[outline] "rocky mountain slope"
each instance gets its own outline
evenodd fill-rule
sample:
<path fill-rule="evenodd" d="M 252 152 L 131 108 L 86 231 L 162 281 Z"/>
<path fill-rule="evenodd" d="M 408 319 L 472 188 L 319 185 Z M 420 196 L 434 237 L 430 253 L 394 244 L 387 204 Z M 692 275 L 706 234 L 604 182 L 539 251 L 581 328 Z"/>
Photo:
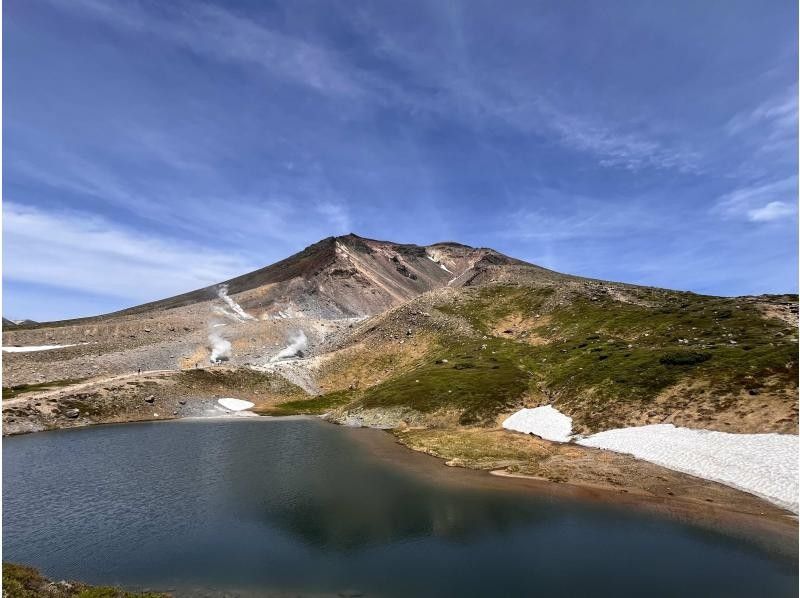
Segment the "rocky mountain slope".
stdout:
<path fill-rule="evenodd" d="M 372 240 L 351 235 L 323 240 L 278 263 L 210 287 L 103 316 L 43 324 L 24 324 L 5 329 L 3 346 L 57 346 L 50 350 L 4 353 L 4 389 L 17 393 L 29 386 L 122 375 L 139 371 L 178 371 L 218 365 L 276 370 L 315 399 L 304 407 L 261 405 L 265 409 L 312 412 L 333 407 L 342 419 L 375 412 L 384 423 L 445 421 L 461 425 L 487 425 L 510 409 L 551 403 L 574 418 L 579 431 L 596 431 L 615 426 L 664 421 L 745 431 L 793 431 L 797 424 L 797 298 L 792 296 L 721 298 L 570 277 L 510 258 L 492 250 L 445 242 L 425 247 Z"/>
<path fill-rule="evenodd" d="M 678 480 L 630 458 L 597 459 L 598 451 L 571 445 L 555 452 L 550 444 L 499 429 L 499 423 L 519 408 L 551 405 L 572 418 L 575 432 L 587 434 L 619 427 L 659 423 L 729 432 L 797 434 L 798 419 L 798 300 L 792 295 L 726 298 L 592 280 L 557 273 L 487 250 L 447 242 L 421 247 L 346 236 L 326 239 L 279 263 L 211 287 L 104 316 L 55 323 L 23 324 L 4 330 L 4 347 L 59 346 L 42 351 L 3 352 L 4 434 L 102 422 L 159 419 L 219 413 L 216 398 L 230 396 L 251 401 L 260 414 L 320 414 L 340 423 L 390 428 L 402 443 L 464 465 L 596 486 L 638 488 L 647 494 L 672 493 Z M 701 500 L 719 500 L 717 492 L 736 492 L 716 488 Z M 671 482 L 640 487 L 660 477 Z"/>
<path fill-rule="evenodd" d="M 454 243 L 441 243 L 425 247 L 384 242 L 350 235 L 323 240 L 278 263 L 204 289 L 101 316 L 40 324 L 4 325 L 4 346 L 63 345 L 55 351 L 5 353 L 4 386 L 37 383 L 58 379 L 120 374 L 136 370 L 175 369 L 207 365 L 213 352 L 213 335 L 232 345 L 227 357 L 232 365 L 265 363 L 285 345 L 292 334 L 302 330 L 311 353 L 330 335 L 344 330 L 358 319 L 373 315 L 434 289 L 475 284 L 511 275 L 512 270 L 522 268 L 531 276 L 556 280 L 562 275 L 509 258 L 490 249 L 477 249 Z"/>

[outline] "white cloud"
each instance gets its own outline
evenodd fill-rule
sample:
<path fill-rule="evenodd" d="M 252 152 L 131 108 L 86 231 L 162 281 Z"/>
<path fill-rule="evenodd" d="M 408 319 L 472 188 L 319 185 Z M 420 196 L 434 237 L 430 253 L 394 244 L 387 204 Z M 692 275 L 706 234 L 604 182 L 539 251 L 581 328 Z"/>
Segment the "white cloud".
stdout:
<path fill-rule="evenodd" d="M 747 214 L 750 221 L 757 222 L 767 222 L 793 216 L 795 212 L 795 208 L 787 203 L 778 201 L 773 201 L 760 208 L 749 210 Z"/>
<path fill-rule="evenodd" d="M 162 238 L 128 229 L 105 220 L 82 212 L 50 212 L 5 200 L 3 208 L 4 279 L 12 281 L 45 284 L 67 289 L 122 298 L 134 303 L 157 299 L 206 286 L 254 269 L 260 266 L 218 249 L 199 246 L 174 239 Z"/>
<path fill-rule="evenodd" d="M 720 197 L 712 209 L 713 213 L 719 214 L 726 218 L 738 218 L 745 219 L 755 222 L 764 222 L 774 220 L 794 214 L 796 210 L 797 196 L 797 176 L 793 175 L 783 179 L 755 184 L 736 189 Z"/>

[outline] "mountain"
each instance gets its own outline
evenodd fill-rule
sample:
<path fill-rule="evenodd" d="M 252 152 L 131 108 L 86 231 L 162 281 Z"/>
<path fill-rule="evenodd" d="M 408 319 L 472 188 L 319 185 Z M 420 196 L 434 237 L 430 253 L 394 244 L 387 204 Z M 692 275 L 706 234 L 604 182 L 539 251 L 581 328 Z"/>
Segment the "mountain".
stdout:
<path fill-rule="evenodd" d="M 7 318 L 2 318 L 3 329 L 11 329 L 22 326 L 34 326 L 39 323 L 29 319 L 15 320 L 11 320 Z"/>
<path fill-rule="evenodd" d="M 62 350 L 7 356 L 5 386 L 57 379 L 121 373 L 134 370 L 172 369 L 207 364 L 213 351 L 212 335 L 234 344 L 228 359 L 230 366 L 263 362 L 285 345 L 292 334 L 302 331 L 313 354 L 332 334 L 351 325 L 353 321 L 377 314 L 435 289 L 471 286 L 498 280 L 521 279 L 539 282 L 565 280 L 569 277 L 509 257 L 489 248 L 475 248 L 450 241 L 423 246 L 367 239 L 353 234 L 326 238 L 275 264 L 192 292 L 98 316 L 38 324 L 29 322 L 22 326 L 6 326 L 7 345 L 66 345 Z"/>
<path fill-rule="evenodd" d="M 183 372 L 221 372 L 220 363 L 247 389 L 260 411 L 274 413 L 329 413 L 331 418 L 387 427 L 490 426 L 522 406 L 553 405 L 573 418 L 576 431 L 587 433 L 622 426 L 667 422 L 685 426 L 744 432 L 794 432 L 797 425 L 797 296 L 772 296 L 726 298 L 580 278 L 554 272 L 493 251 L 450 242 L 419 246 L 367 239 L 352 235 L 327 238 L 278 263 L 206 288 L 102 316 L 6 329 L 4 345 L 63 345 L 53 350 L 4 354 L 4 387 L 123 376 L 136 371 Z M 270 380 L 261 392 L 253 371 L 259 371 Z M 219 373 L 212 381 L 215 392 L 226 392 Z"/>
<path fill-rule="evenodd" d="M 445 242 L 422 246 L 374 240 L 350 234 L 343 236 L 326 238 L 283 260 L 258 270 L 197 290 L 101 316 L 51 323 L 46 326 L 66 325 L 114 317 L 147 314 L 190 306 L 217 299 L 221 288 L 236 299 L 237 303 L 260 319 L 293 316 L 332 319 L 373 315 L 431 290 L 448 286 L 464 286 L 494 280 L 504 275 L 504 267 L 516 267 L 532 278 L 557 279 L 563 275 L 511 258 L 491 249 L 471 247 L 457 243 Z"/>

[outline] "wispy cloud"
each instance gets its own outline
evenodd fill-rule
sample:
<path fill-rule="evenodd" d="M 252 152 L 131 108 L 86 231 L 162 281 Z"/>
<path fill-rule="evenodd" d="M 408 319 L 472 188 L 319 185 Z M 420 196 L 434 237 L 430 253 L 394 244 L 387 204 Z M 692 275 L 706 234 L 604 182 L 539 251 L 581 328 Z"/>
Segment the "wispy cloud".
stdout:
<path fill-rule="evenodd" d="M 283 34 L 265 25 L 221 7 L 200 2 L 187 6 L 162 4 L 160 13 L 137 2 L 117 3 L 111 4 L 97 0 L 52 0 L 66 10 L 80 11 L 118 28 L 154 36 L 210 59 L 249 66 L 255 66 L 267 73 L 329 94 L 355 95 L 359 93 L 359 85 L 350 75 L 345 65 L 341 64 L 336 54 L 310 42 Z"/>
<path fill-rule="evenodd" d="M 751 110 L 739 112 L 730 119 L 726 125 L 726 130 L 729 135 L 735 136 L 758 129 L 758 133 L 771 144 L 783 139 L 796 138 L 798 123 L 798 88 L 796 84 L 788 87 L 777 94 L 767 99 Z"/>
<path fill-rule="evenodd" d="M 649 168 L 694 173 L 700 170 L 700 154 L 641 128 L 600 113 L 588 113 L 566 107 L 563 98 L 553 98 L 538 91 L 535 84 L 482 66 L 466 57 L 464 33 L 449 9 L 445 10 L 453 44 L 439 48 L 447 63 L 432 58 L 427 48 L 420 47 L 416 38 L 407 39 L 397 33 L 393 34 L 360 13 L 356 19 L 357 27 L 368 30 L 379 58 L 393 62 L 398 72 L 413 72 L 417 80 L 415 85 L 406 85 L 384 73 L 366 69 L 348 60 L 347 56 L 310 39 L 293 36 L 219 6 L 202 3 L 192 4 L 190 9 L 177 9 L 161 14 L 136 3 L 109 5 L 98 0 L 53 0 L 69 10 L 81 10 L 114 26 L 146 35 L 154 35 L 167 42 L 213 60 L 258 68 L 269 75 L 304 85 L 330 97 L 342 97 L 351 101 L 351 109 L 378 109 L 388 105 L 418 115 L 430 114 L 486 127 L 492 124 L 510 127 L 522 133 L 541 135 L 564 147 L 595 156 L 599 166 L 637 171 Z"/>
<path fill-rule="evenodd" d="M 698 152 L 669 145 L 654 136 L 626 129 L 623 123 L 613 123 L 601 124 L 584 116 L 569 114 L 548 105 L 543 111 L 545 121 L 557 134 L 561 142 L 567 146 L 596 155 L 601 166 L 610 167 L 621 167 L 633 172 L 648 168 L 674 170 L 686 173 L 697 173 L 701 168 L 701 157 Z"/>
<path fill-rule="evenodd" d="M 788 203 L 777 201 L 773 201 L 760 208 L 752 209 L 747 212 L 748 219 L 753 222 L 767 222 L 781 219 L 793 216 L 796 212 L 796 208 Z"/>
<path fill-rule="evenodd" d="M 510 216 L 502 216 L 497 235 L 503 238 L 539 242 L 559 242 L 580 239 L 606 240 L 637 236 L 648 236 L 654 231 L 664 231 L 673 228 L 688 229 L 692 225 L 676 215 L 658 192 L 609 197 L 604 195 L 595 196 L 572 193 L 564 189 L 542 187 L 516 198 L 517 207 Z"/>
<path fill-rule="evenodd" d="M 238 256 L 213 247 L 200 246 L 173 239 L 161 238 L 124 228 L 87 213 L 74 211 L 55 212 L 42 210 L 5 200 L 3 207 L 4 249 L 4 279 L 52 286 L 84 292 L 124 298 L 132 303 L 156 299 L 202 287 L 254 269 L 263 265 L 251 263 Z"/>
<path fill-rule="evenodd" d="M 796 174 L 783 179 L 744 186 L 729 192 L 720 197 L 712 209 L 712 213 L 720 215 L 725 218 L 736 218 L 748 220 L 752 222 L 767 222 L 792 217 L 796 212 L 796 207 L 798 192 L 798 182 Z"/>

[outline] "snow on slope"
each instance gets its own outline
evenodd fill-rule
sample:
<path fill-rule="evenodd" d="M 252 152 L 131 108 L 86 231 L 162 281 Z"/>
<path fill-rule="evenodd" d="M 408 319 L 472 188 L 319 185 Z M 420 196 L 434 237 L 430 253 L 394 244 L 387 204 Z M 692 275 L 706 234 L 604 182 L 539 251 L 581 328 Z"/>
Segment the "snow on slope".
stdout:
<path fill-rule="evenodd" d="M 239 399 L 231 398 L 218 398 L 218 403 L 222 406 L 232 411 L 241 411 L 246 410 L 254 406 L 254 403 L 247 401 Z"/>
<path fill-rule="evenodd" d="M 628 454 L 667 468 L 714 481 L 754 494 L 791 511 L 798 513 L 798 436 L 786 434 L 737 434 L 675 427 L 671 424 L 659 424 L 604 431 L 578 440 L 576 444 Z M 522 409 L 505 420 L 502 425 L 505 429 L 534 434 L 548 440 L 559 442 L 569 442 L 571 435 L 572 420 L 550 405 L 533 409 Z"/>
<path fill-rule="evenodd" d="M 736 434 L 714 431 L 677 428 L 670 423 L 605 431 L 580 440 L 578 444 L 626 453 L 668 468 L 715 481 L 749 492 L 794 512 L 798 513 L 798 436 L 782 434 Z"/>
<path fill-rule="evenodd" d="M 513 414 L 502 423 L 503 428 L 526 433 L 531 433 L 547 440 L 559 442 L 568 442 L 572 432 L 572 419 L 551 406 L 543 406 L 531 409 L 523 409 Z"/>
<path fill-rule="evenodd" d="M 452 274 L 452 271 L 451 271 L 442 263 L 436 259 L 427 254 L 426 253 L 426 257 L 430 260 L 437 264 L 440 268 L 449 273 Z"/>
<path fill-rule="evenodd" d="M 2 347 L 2 352 L 30 352 L 50 350 L 74 346 L 77 344 L 66 344 L 64 345 L 52 345 L 30 346 L 16 346 Z"/>

